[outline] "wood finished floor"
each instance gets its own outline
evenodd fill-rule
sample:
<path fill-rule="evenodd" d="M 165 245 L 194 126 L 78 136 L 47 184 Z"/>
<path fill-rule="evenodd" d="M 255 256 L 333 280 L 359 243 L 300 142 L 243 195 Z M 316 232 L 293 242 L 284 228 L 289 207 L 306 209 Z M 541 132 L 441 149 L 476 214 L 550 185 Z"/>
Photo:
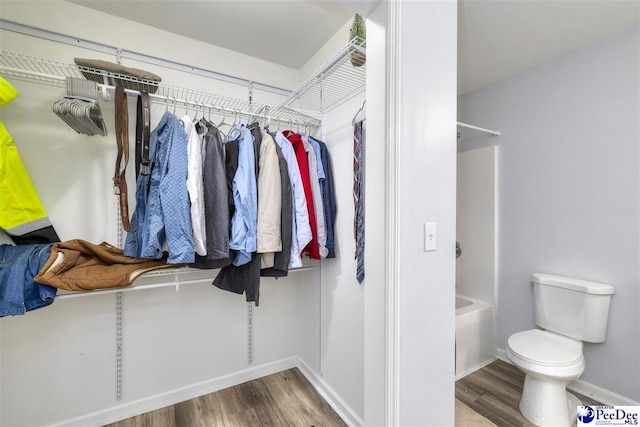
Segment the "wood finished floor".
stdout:
<path fill-rule="evenodd" d="M 294 368 L 171 406 L 111 424 L 108 427 L 198 427 L 227 426 L 231 427 L 258 426 L 311 426 L 320 427 L 347 426 L 344 422 L 318 393 L 298 369 Z"/>
<path fill-rule="evenodd" d="M 317 392 L 299 370 L 294 368 L 226 389 L 112 424 L 107 427 L 198 427 L 227 426 L 231 427 L 258 426 L 291 426 L 338 427 L 347 425 Z M 524 374 L 513 366 L 497 359 L 489 365 L 457 381 L 455 386 L 457 426 L 475 427 L 493 424 L 498 427 L 534 426 L 521 415 L 518 407 L 524 381 Z M 577 395 L 585 405 L 597 405 L 601 403 L 581 395 Z M 462 412 L 465 418 L 458 418 Z"/>
<path fill-rule="evenodd" d="M 531 427 L 536 427 L 523 417 L 519 410 L 519 403 L 524 382 L 524 374 L 514 366 L 501 360 L 496 360 L 485 367 L 461 379 L 456 382 L 456 405 L 466 405 L 474 411 L 493 423 L 498 427 L 522 426 Z M 575 393 L 584 405 L 597 405 L 602 404 L 585 396 Z"/>

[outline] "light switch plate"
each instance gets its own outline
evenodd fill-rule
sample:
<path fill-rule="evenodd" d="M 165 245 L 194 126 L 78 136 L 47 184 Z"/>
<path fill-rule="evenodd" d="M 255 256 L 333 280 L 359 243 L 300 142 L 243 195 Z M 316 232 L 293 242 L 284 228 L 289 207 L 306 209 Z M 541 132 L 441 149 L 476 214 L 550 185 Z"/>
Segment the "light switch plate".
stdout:
<path fill-rule="evenodd" d="M 432 251 L 436 251 L 436 223 L 424 223 L 424 252 Z"/>

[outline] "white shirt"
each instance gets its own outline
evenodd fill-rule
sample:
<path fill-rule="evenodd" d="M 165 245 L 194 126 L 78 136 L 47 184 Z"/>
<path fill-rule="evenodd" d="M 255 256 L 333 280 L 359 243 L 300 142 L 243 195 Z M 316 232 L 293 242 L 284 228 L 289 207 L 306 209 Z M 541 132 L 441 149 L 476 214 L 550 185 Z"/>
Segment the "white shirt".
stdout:
<path fill-rule="evenodd" d="M 281 132 L 277 132 L 274 139 L 276 143 L 280 146 L 283 156 L 287 162 L 289 177 L 291 182 L 293 203 L 292 224 L 292 236 L 291 251 L 289 267 L 296 268 L 302 266 L 301 255 L 302 249 L 312 240 L 312 236 L 307 207 L 301 176 L 294 149 L 292 145 Z"/>
<path fill-rule="evenodd" d="M 182 119 L 183 124 L 187 137 L 188 170 L 187 183 L 187 188 L 191 204 L 191 215 L 193 234 L 194 247 L 197 254 L 203 256 L 207 255 L 206 242 L 206 233 L 204 201 L 203 176 L 202 142 L 190 117 L 186 114 Z"/>

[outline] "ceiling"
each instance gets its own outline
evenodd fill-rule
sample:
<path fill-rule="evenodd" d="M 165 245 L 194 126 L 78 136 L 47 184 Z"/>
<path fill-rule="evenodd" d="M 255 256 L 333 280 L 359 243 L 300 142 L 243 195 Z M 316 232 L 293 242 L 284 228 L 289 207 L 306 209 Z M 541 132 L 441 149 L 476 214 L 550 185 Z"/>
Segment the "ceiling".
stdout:
<path fill-rule="evenodd" d="M 640 22 L 640 0 L 459 0 L 458 17 L 458 93 L 466 93 L 524 70 L 576 48 L 606 37 Z M 351 21 L 355 10 L 367 16 L 382 0 L 128 0 L 67 0 L 78 4 L 289 67 L 298 69 L 341 28 Z"/>
<path fill-rule="evenodd" d="M 604 38 L 640 22 L 640 0 L 460 0 L 458 12 L 458 94 L 466 93 L 532 67 L 559 55 Z"/>
<path fill-rule="evenodd" d="M 314 53 L 318 51 L 333 35 L 353 17 L 354 13 L 328 0 L 122 0 L 67 0 L 74 3 L 204 42 L 296 69 L 302 67 Z M 345 45 L 349 35 L 345 34 Z"/>

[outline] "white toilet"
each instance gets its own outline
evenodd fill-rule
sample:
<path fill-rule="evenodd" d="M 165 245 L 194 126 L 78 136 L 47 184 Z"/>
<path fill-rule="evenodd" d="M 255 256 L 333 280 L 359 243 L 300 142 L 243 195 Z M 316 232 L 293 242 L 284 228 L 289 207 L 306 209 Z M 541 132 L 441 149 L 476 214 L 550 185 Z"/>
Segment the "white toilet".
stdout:
<path fill-rule="evenodd" d="M 534 424 L 541 426 L 570 426 L 576 418 L 576 407 L 581 405 L 579 399 L 566 391 L 567 385 L 581 376 L 585 368 L 585 362 L 582 352 L 583 342 L 599 343 L 605 341 L 611 295 L 615 289 L 609 285 L 565 277 L 535 273 L 531 282 L 534 292 L 535 322 L 541 328 L 515 333 L 509 337 L 506 352 L 509 359 L 526 374 L 523 392 L 519 407 L 523 415 Z"/>

